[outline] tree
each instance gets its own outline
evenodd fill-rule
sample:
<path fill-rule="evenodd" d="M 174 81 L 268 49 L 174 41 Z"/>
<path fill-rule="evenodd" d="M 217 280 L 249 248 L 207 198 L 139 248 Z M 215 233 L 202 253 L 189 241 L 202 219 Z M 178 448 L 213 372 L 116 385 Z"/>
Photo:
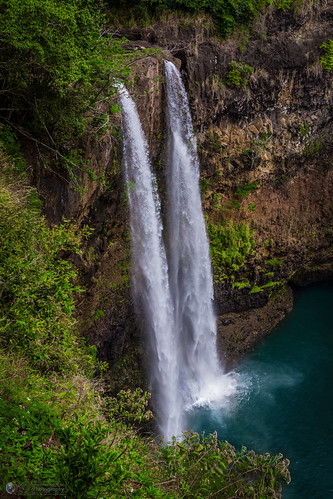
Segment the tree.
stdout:
<path fill-rule="evenodd" d="M 100 8 L 100 3 L 89 0 L 0 0 L 0 115 L 3 121 L 10 120 L 29 128 L 35 134 L 44 134 L 54 141 L 59 143 L 74 134 L 80 134 L 84 128 L 83 118 L 88 109 L 94 106 L 96 99 L 101 97 L 102 90 L 112 94 L 115 80 L 125 77 L 129 71 L 125 64 L 125 52 L 123 48 L 123 40 L 116 39 L 104 28 L 105 20 Z"/>

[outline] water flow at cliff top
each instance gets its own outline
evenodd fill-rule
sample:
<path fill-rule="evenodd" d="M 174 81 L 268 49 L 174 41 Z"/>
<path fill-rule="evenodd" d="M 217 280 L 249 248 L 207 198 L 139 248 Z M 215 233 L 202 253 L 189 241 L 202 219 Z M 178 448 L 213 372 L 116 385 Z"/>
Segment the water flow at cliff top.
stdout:
<path fill-rule="evenodd" d="M 155 401 L 155 405 L 160 429 L 166 440 L 170 440 L 174 434 L 180 435 L 182 429 L 180 400 L 177 393 L 178 381 L 178 366 L 172 303 L 168 281 L 168 271 L 165 251 L 162 239 L 162 225 L 160 215 L 160 207 L 155 178 L 152 174 L 148 154 L 148 148 L 134 102 L 125 88 L 120 86 L 120 103 L 124 121 L 123 132 L 124 172 L 130 211 L 131 236 L 132 240 L 132 283 L 134 299 L 139 316 L 143 316 L 145 330 L 149 339 L 149 363 L 151 367 L 151 387 Z"/>
<path fill-rule="evenodd" d="M 196 144 L 187 95 L 178 70 L 171 61 L 165 61 L 169 130 L 167 183 L 168 193 L 168 232 L 169 246 L 168 250 L 169 280 L 175 315 L 175 325 L 178 337 L 179 377 L 179 389 L 184 407 L 188 409 L 196 405 L 227 403 L 229 396 L 236 391 L 237 381 L 233 375 L 224 375 L 218 358 L 216 346 L 216 319 L 213 308 L 213 283 L 208 240 L 202 211 L 199 184 L 199 165 Z"/>

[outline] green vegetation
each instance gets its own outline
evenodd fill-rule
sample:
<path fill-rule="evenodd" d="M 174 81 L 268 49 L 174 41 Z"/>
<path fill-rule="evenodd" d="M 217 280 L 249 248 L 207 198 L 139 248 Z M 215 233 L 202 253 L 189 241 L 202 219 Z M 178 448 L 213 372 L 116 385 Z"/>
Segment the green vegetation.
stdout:
<path fill-rule="evenodd" d="M 200 190 L 202 195 L 204 195 L 211 187 L 211 183 L 208 179 L 204 178 L 200 180 Z"/>
<path fill-rule="evenodd" d="M 27 188 L 23 189 L 15 182 L 9 171 L 2 168 L 0 179 L 0 274 L 1 287 L 0 304 L 1 309 L 0 338 L 2 347 L 21 354 L 28 359 L 31 366 L 42 371 L 65 371 L 75 372 L 81 369 L 79 365 L 83 360 L 83 351 L 79 341 L 73 334 L 72 328 L 74 323 L 72 316 L 74 305 L 74 293 L 81 291 L 75 283 L 76 273 L 69 262 L 58 257 L 62 253 L 79 253 L 80 238 L 89 236 L 90 231 L 87 227 L 78 237 L 75 233 L 75 227 L 65 220 L 59 227 L 48 228 L 44 219 L 40 217 L 37 208 L 35 191 Z M 57 338 L 58 347 L 54 348 L 51 340 Z M 92 363 L 87 356 L 87 363 Z M 3 154 L 0 161 L 4 162 Z"/>
<path fill-rule="evenodd" d="M 243 153 L 251 158 L 252 167 L 253 169 L 255 159 L 261 156 L 262 152 L 268 152 L 271 150 L 268 146 L 272 136 L 271 130 L 266 132 L 260 132 L 256 138 L 251 142 L 249 149 L 245 149 Z"/>
<path fill-rule="evenodd" d="M 246 86 L 252 73 L 254 70 L 254 68 L 246 64 L 234 61 L 229 63 L 229 70 L 227 74 L 226 82 L 229 87 L 239 86 L 244 87 Z"/>
<path fill-rule="evenodd" d="M 221 202 L 223 198 L 223 197 L 222 193 L 216 192 L 214 192 L 212 196 L 212 201 L 211 206 L 212 210 L 217 211 L 221 208 Z"/>
<path fill-rule="evenodd" d="M 272 457 L 268 454 L 258 456 L 252 451 L 248 451 L 244 446 L 239 452 L 228 443 L 218 441 L 216 433 L 206 438 L 202 438 L 196 433 L 188 432 L 184 441 L 160 449 L 159 456 L 159 464 L 166 479 L 173 480 L 183 498 L 232 497 L 274 497 L 274 492 L 282 481 L 289 481 L 289 473 L 287 467 L 287 461 L 280 455 Z"/>
<path fill-rule="evenodd" d="M 274 259 L 269 259 L 265 261 L 266 265 L 269 265 L 273 267 L 281 267 L 283 263 L 283 259 L 281 258 L 272 258 Z"/>
<path fill-rule="evenodd" d="M 318 152 L 321 148 L 321 144 L 319 140 L 311 140 L 310 137 L 310 127 L 308 123 L 303 123 L 300 127 L 300 132 L 304 140 L 305 145 L 304 146 L 304 151 L 303 151 L 306 156 L 311 156 Z"/>
<path fill-rule="evenodd" d="M 254 285 L 250 292 L 250 294 L 262 292 L 266 289 L 270 289 L 284 286 L 285 282 L 281 281 L 270 281 L 262 285 L 263 286 Z M 271 297 L 271 293 L 270 291 L 270 295 Z"/>
<path fill-rule="evenodd" d="M 208 233 L 210 241 L 210 248 L 214 273 L 214 277 L 216 282 L 228 279 L 233 279 L 235 274 L 244 264 L 247 256 L 251 254 L 256 246 L 253 237 L 253 232 L 247 224 L 243 223 L 238 223 L 234 224 L 231 220 L 220 224 L 208 223 Z"/>
<path fill-rule="evenodd" d="M 310 140 L 306 142 L 304 150 L 304 154 L 307 156 L 312 156 L 320 150 L 321 146 L 321 145 L 320 141 L 317 140 L 311 141 Z"/>
<path fill-rule="evenodd" d="M 323 42 L 321 46 L 320 47 L 323 51 L 323 55 L 320 57 L 321 63 L 324 69 L 329 72 L 332 71 L 333 67 L 333 40 L 329 39 L 327 42 Z"/>
<path fill-rule="evenodd" d="M 252 192 L 258 188 L 259 182 L 260 181 L 254 181 L 256 182 L 251 182 L 249 183 L 238 187 L 235 192 L 235 196 L 239 198 L 244 198 L 249 196 Z"/>
<path fill-rule="evenodd" d="M 127 20 L 131 17 L 130 21 L 134 23 L 136 19 L 143 23 L 152 22 L 152 17 L 157 17 L 168 11 L 175 11 L 197 15 L 201 13 L 206 13 L 211 15 L 220 34 L 224 38 L 228 36 L 237 28 L 241 27 L 248 28 L 251 24 L 253 20 L 265 7 L 274 3 L 274 0 L 215 0 L 214 2 L 207 0 L 108 0 L 109 6 L 115 10 L 114 15 L 119 17 L 119 9 L 122 9 Z M 276 8 L 285 10 L 293 5 L 294 0 L 281 0 L 275 4 Z"/>
<path fill-rule="evenodd" d="M 277 0 L 276 4 L 276 8 L 279 10 L 281 10 L 285 11 L 290 9 L 293 5 L 293 4 L 298 3 L 293 0 Z"/>
<path fill-rule="evenodd" d="M 247 279 L 246 281 L 242 281 L 236 282 L 233 283 L 233 288 L 241 289 L 245 288 L 249 288 L 251 286 L 249 281 Z"/>
<path fill-rule="evenodd" d="M 255 182 L 251 182 L 247 184 L 242 185 L 237 188 L 234 194 L 234 199 L 228 202 L 222 210 L 226 212 L 230 212 L 234 209 L 243 210 L 242 205 L 242 200 L 250 195 L 254 191 L 258 188 L 260 182 L 256 181 Z M 253 201 L 248 204 L 248 212 L 256 212 L 256 205 Z M 214 193 L 213 198 L 212 208 L 214 209 Z"/>
<path fill-rule="evenodd" d="M 300 131 L 301 135 L 305 138 L 307 137 L 309 133 L 309 129 L 310 127 L 308 123 L 303 123 L 300 127 Z"/>
<path fill-rule="evenodd" d="M 91 232 L 87 227 L 80 234 L 68 220 L 57 226 L 49 227 L 39 212 L 36 192 L 25 184 L 21 177 L 17 180 L 14 166 L 1 150 L 0 155 L 0 302 L 2 317 L 0 324 L 0 444 L 2 459 L 0 465 L 1 491 L 9 481 L 14 483 L 18 494 L 36 496 L 43 486 L 52 496 L 63 493 L 68 497 L 87 498 L 92 497 L 203 498 L 222 493 L 228 496 L 273 497 L 283 482 L 289 482 L 288 462 L 280 456 L 258 455 L 245 449 L 238 451 L 226 442 L 218 442 L 215 435 L 205 438 L 193 433 L 186 434 L 183 441 L 165 445 L 154 444 L 152 440 L 139 437 L 132 425 L 141 425 L 153 417 L 148 404 L 150 395 L 140 389 L 121 391 L 115 399 L 105 395 L 102 381 L 94 374 L 107 368 L 96 360 L 96 348 L 87 346 L 77 333 L 73 314 L 76 294 L 82 292 L 77 283 L 77 273 L 70 262 L 72 254 L 82 254 L 81 243 Z M 97 310 L 95 320 L 99 319 L 104 311 Z"/>
<path fill-rule="evenodd" d="M 64 3 L 53 0 L 0 0 L 0 60 L 1 68 L 0 85 L 1 122 L 5 123 L 9 121 L 27 128 L 35 136 L 41 137 L 54 147 L 60 146 L 65 139 L 82 134 L 85 128 L 85 120 L 89 111 L 91 120 L 96 114 L 95 103 L 115 92 L 115 80 L 128 76 L 129 70 L 126 66 L 126 57 L 123 48 L 123 40 L 116 40 L 103 28 L 105 20 L 98 3 L 87 0 L 68 0 Z"/>
<path fill-rule="evenodd" d="M 23 157 L 20 149 L 20 145 L 17 138 L 16 134 L 14 133 L 12 129 L 9 125 L 4 125 L 0 130 L 0 147 L 4 152 L 10 156 L 16 171 L 22 175 L 26 168 L 26 162 Z"/>
<path fill-rule="evenodd" d="M 208 137 L 207 137 L 210 144 L 214 150 L 215 152 L 219 152 L 222 148 L 222 146 L 220 142 L 220 138 L 218 134 L 216 132 L 212 133 L 214 134 L 208 133 Z"/>
<path fill-rule="evenodd" d="M 22 173 L 27 166 L 20 153 L 16 135 L 29 140 L 36 145 L 37 152 L 45 165 L 51 160 L 56 167 L 64 168 L 74 188 L 83 195 L 82 180 L 85 174 L 92 181 L 98 181 L 104 190 L 110 188 L 112 181 L 103 171 L 97 175 L 85 161 L 84 156 L 77 146 L 80 137 L 87 131 L 99 135 L 108 130 L 118 140 L 120 136 L 116 124 L 119 107 L 111 98 L 116 98 L 118 82 L 129 77 L 131 63 L 142 57 L 142 51 L 127 52 L 123 47 L 125 40 L 114 37 L 106 24 L 103 3 L 89 0 L 68 0 L 61 2 L 54 0 L 0 0 L 0 141 L 2 148 L 12 157 L 18 171 Z M 116 153 L 112 159 L 117 162 Z"/>

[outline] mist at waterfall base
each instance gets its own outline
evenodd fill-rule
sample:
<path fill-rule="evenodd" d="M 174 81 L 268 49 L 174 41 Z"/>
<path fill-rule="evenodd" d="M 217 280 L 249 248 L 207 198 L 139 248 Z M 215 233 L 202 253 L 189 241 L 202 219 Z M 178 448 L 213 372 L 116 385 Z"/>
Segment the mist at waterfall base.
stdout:
<path fill-rule="evenodd" d="M 150 366 L 150 388 L 160 431 L 166 441 L 170 441 L 173 436 L 181 437 L 185 427 L 185 412 L 192 407 L 214 401 L 222 404 L 234 391 L 237 383 L 233 375 L 224 375 L 216 352 L 216 320 L 213 308 L 213 283 L 208 242 L 202 210 L 199 186 L 199 166 L 195 139 L 187 96 L 179 71 L 171 62 L 165 60 L 165 70 L 167 95 L 168 137 L 167 166 L 167 201 L 168 249 L 166 253 L 156 179 L 150 164 L 148 147 L 134 101 L 124 86 L 119 85 L 119 98 L 123 119 L 123 139 L 124 177 L 129 205 L 132 249 L 132 292 L 138 316 L 143 326 L 148 346 L 147 355 Z"/>
<path fill-rule="evenodd" d="M 172 62 L 164 60 L 166 81 L 168 133 L 167 169 L 166 173 L 167 195 L 167 204 L 168 264 L 170 289 L 174 312 L 174 327 L 176 334 L 176 350 L 173 354 L 179 369 L 177 392 L 183 412 L 194 405 L 203 404 L 213 401 L 225 401 L 235 389 L 236 383 L 233 375 L 224 376 L 217 354 L 216 343 L 216 317 L 213 309 L 214 291 L 208 239 L 202 209 L 199 182 L 200 171 L 195 137 L 187 94 L 180 73 Z M 186 429 L 183 422 L 182 429 Z"/>
<path fill-rule="evenodd" d="M 191 411 L 188 416 L 187 427 L 208 434 L 217 430 L 219 440 L 227 440 L 238 448 L 243 445 L 260 453 L 268 452 L 272 454 L 281 453 L 291 461 L 290 468 L 292 481 L 284 490 L 283 497 L 295 499 L 303 498 L 322 499 L 333 497 L 333 392 L 332 388 L 333 372 L 333 343 L 332 324 L 333 284 L 317 284 L 296 290 L 294 308 L 291 314 L 254 351 L 243 359 L 236 370 L 242 382 L 239 386 L 239 392 L 223 407 L 199 408 Z"/>
<path fill-rule="evenodd" d="M 212 311 L 212 289 L 210 268 L 207 249 L 208 243 L 201 212 L 197 210 L 200 200 L 198 185 L 198 165 L 186 94 L 179 75 L 173 66 L 166 64 L 166 78 L 177 90 L 175 94 L 169 93 L 169 119 L 174 133 L 169 139 L 168 208 L 169 232 L 175 231 L 166 258 L 156 181 L 149 162 L 148 148 L 134 103 L 125 88 L 119 93 L 124 120 L 124 171 L 130 210 L 133 258 L 132 273 L 133 293 L 139 312 L 144 318 L 145 329 L 151 345 L 149 362 L 151 366 L 150 381 L 157 408 L 158 425 L 166 441 L 188 429 L 209 433 L 217 430 L 221 440 L 227 440 L 239 448 L 242 444 L 258 452 L 282 453 L 291 460 L 292 483 L 286 490 L 284 497 L 297 498 L 329 497 L 333 491 L 330 481 L 332 465 L 332 424 L 330 414 L 333 406 L 331 385 L 332 369 L 330 358 L 332 354 L 331 319 L 332 288 L 310 288 L 299 292 L 294 310 L 288 319 L 229 375 L 224 375 L 218 363 L 215 348 L 215 323 Z M 193 204 L 189 201 L 195 201 L 196 207 L 192 213 Z M 190 230 L 200 227 L 200 233 Z M 181 165 L 186 169 L 178 170 Z"/>

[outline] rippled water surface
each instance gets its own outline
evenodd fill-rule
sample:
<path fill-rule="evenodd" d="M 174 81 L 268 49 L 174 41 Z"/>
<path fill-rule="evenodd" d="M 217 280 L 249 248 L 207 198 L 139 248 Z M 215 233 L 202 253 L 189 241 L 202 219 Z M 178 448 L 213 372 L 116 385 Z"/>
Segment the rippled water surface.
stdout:
<path fill-rule="evenodd" d="M 333 498 L 333 316 L 333 284 L 320 284 L 297 290 L 295 294 L 295 303 L 293 311 L 279 326 L 276 330 L 257 347 L 256 351 L 244 358 L 236 370 L 239 376 L 239 388 L 237 394 L 223 407 L 198 408 L 193 410 L 189 417 L 188 427 L 208 433 L 217 430 L 220 440 L 227 440 L 239 448 L 242 444 L 258 452 L 281 453 L 291 461 L 290 469 L 292 476 L 292 483 L 284 489 L 283 497 L 296 499 Z"/>

